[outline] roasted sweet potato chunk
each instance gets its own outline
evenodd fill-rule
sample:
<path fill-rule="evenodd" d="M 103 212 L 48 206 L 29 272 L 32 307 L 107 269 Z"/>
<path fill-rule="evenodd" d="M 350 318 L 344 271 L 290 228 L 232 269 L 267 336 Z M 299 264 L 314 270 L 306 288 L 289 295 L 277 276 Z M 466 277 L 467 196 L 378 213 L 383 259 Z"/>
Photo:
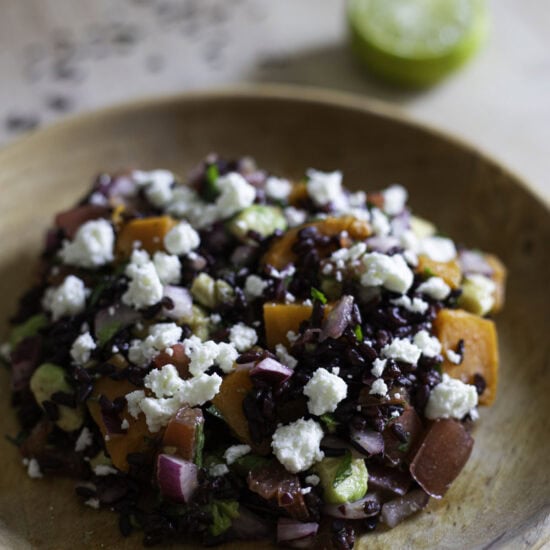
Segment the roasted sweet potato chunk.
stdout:
<path fill-rule="evenodd" d="M 178 222 L 169 216 L 159 216 L 131 220 L 122 226 L 117 238 L 116 248 L 118 255 L 125 257 L 129 257 L 133 251 L 135 242 L 141 243 L 141 247 L 151 254 L 157 251 L 164 250 L 164 237 L 174 226 Z"/>
<path fill-rule="evenodd" d="M 498 347 L 496 330 L 493 321 L 485 319 L 462 310 L 443 309 L 438 314 L 434 322 L 435 334 L 442 343 L 442 351 L 444 358 L 443 368 L 446 373 L 467 383 L 472 383 L 476 374 L 482 375 L 486 383 L 486 387 L 479 399 L 481 405 L 491 405 L 495 399 L 498 376 Z M 464 343 L 463 357 L 461 364 L 457 365 L 449 361 L 445 354 L 449 349 L 456 352 L 461 339 Z"/>
<path fill-rule="evenodd" d="M 452 260 L 448 262 L 439 262 L 431 259 L 427 256 L 421 254 L 418 259 L 418 264 L 416 269 L 417 273 L 423 274 L 427 272 L 443 279 L 451 288 L 455 289 L 459 287 L 461 282 L 462 276 L 461 268 L 456 260 Z"/>

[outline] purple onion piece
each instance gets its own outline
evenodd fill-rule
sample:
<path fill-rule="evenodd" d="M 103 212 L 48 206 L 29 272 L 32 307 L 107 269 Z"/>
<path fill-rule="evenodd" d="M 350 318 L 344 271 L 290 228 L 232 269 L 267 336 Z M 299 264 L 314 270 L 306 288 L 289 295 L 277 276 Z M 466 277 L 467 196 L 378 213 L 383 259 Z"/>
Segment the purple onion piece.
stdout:
<path fill-rule="evenodd" d="M 287 380 L 292 376 L 293 372 L 292 370 L 279 362 L 269 357 L 267 357 L 256 363 L 250 371 L 250 376 L 261 378 L 270 383 L 281 383 Z"/>
<path fill-rule="evenodd" d="M 122 428 L 122 421 L 119 415 L 116 411 L 112 410 L 108 411 L 104 409 L 101 409 L 101 416 L 106 430 L 109 435 L 120 434 L 124 434 L 128 431 Z"/>
<path fill-rule="evenodd" d="M 463 250 L 459 252 L 458 262 L 463 273 L 468 274 L 480 274 L 489 277 L 493 276 L 493 270 L 492 268 L 481 253 L 469 250 Z"/>
<path fill-rule="evenodd" d="M 375 236 L 375 237 L 368 238 L 366 242 L 368 249 L 374 251 L 382 253 L 386 253 L 391 249 L 400 246 L 400 241 L 396 237 L 390 236 Z"/>
<path fill-rule="evenodd" d="M 277 526 L 277 542 L 289 544 L 297 547 L 308 547 L 306 546 L 296 546 L 295 543 L 306 542 L 310 543 L 310 539 L 316 535 L 320 524 L 313 522 L 305 523 L 286 518 L 279 518 Z"/>
<path fill-rule="evenodd" d="M 392 234 L 398 237 L 402 235 L 406 231 L 410 228 L 410 221 L 411 215 L 409 210 L 405 209 L 391 220 Z"/>
<path fill-rule="evenodd" d="M 157 461 L 157 480 L 160 491 L 165 496 L 177 502 L 185 503 L 189 501 L 198 486 L 198 468 L 194 463 L 177 457 L 165 454 L 159 454 Z"/>
<path fill-rule="evenodd" d="M 177 320 L 183 317 L 191 318 L 192 312 L 192 298 L 190 293 L 186 288 L 168 285 L 164 287 L 163 296 L 170 299 L 173 303 L 173 308 L 169 309 L 163 307 L 162 314 L 171 319 Z"/>
<path fill-rule="evenodd" d="M 123 304 L 115 304 L 115 305 L 99 310 L 95 316 L 94 325 L 94 331 L 96 338 L 101 334 L 103 330 L 108 330 L 108 328 L 114 324 L 118 325 L 119 329 L 124 328 L 136 322 L 140 319 L 140 314 L 132 308 Z"/>
<path fill-rule="evenodd" d="M 113 197 L 132 197 L 136 195 L 138 187 L 137 185 L 129 175 L 119 175 L 119 176 L 106 178 L 99 182 L 99 186 L 98 191 L 110 198 Z"/>
<path fill-rule="evenodd" d="M 393 528 L 409 516 L 422 509 L 427 505 L 430 497 L 423 491 L 419 489 L 411 492 L 402 497 L 390 501 L 383 504 L 381 514 L 381 519 L 388 527 Z"/>
<path fill-rule="evenodd" d="M 266 520 L 253 513 L 247 509 L 241 506 L 239 509 L 239 515 L 233 519 L 231 528 L 237 537 L 244 540 L 251 540 L 255 539 L 266 538 L 270 535 L 272 527 Z"/>
<path fill-rule="evenodd" d="M 351 441 L 363 450 L 364 450 L 366 454 L 370 456 L 383 453 L 384 451 L 384 439 L 382 433 L 367 429 L 360 430 L 352 428 L 351 427 L 350 434 Z"/>
<path fill-rule="evenodd" d="M 343 504 L 326 504 L 322 510 L 325 514 L 335 518 L 355 520 L 374 516 L 380 512 L 380 498 L 378 494 L 374 493 L 370 493 L 361 499 L 354 502 L 347 502 Z"/>
<path fill-rule="evenodd" d="M 408 472 L 403 472 L 395 468 L 370 465 L 368 471 L 369 476 L 368 480 L 369 490 L 373 490 L 387 498 L 392 498 L 405 495 L 409 490 L 412 483 L 412 478 Z"/>
<path fill-rule="evenodd" d="M 351 321 L 351 316 L 354 300 L 353 296 L 348 295 L 344 295 L 335 305 L 329 314 L 323 324 L 319 340 L 321 342 L 329 338 L 333 338 L 335 339 L 340 338 Z"/>

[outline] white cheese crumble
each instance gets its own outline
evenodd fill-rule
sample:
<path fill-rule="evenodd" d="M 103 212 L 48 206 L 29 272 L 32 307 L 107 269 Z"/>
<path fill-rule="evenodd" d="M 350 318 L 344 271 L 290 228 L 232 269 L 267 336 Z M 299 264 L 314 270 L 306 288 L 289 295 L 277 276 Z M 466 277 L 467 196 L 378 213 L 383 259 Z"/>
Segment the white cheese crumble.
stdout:
<path fill-rule="evenodd" d="M 450 377 L 446 374 L 443 374 L 442 381 L 433 388 L 430 394 L 425 411 L 425 416 L 430 419 L 443 418 L 454 418 L 458 419 L 462 418 L 478 405 L 478 396 L 475 386 L 463 383 L 462 381 Z"/>
<path fill-rule="evenodd" d="M 142 367 L 146 366 L 161 352 L 177 343 L 180 339 L 182 335 L 182 328 L 174 323 L 158 323 L 149 327 L 148 332 L 148 336 L 143 340 L 132 340 L 128 352 L 128 357 L 131 362 Z"/>
<path fill-rule="evenodd" d="M 391 300 L 392 304 L 402 307 L 407 310 L 413 313 L 423 313 L 429 308 L 429 304 L 423 300 L 415 297 L 411 299 L 409 296 L 403 295 L 396 299 Z"/>
<path fill-rule="evenodd" d="M 144 251 L 134 250 L 131 257 L 131 261 L 126 268 L 125 273 L 130 279 L 127 291 L 122 295 L 122 300 L 126 305 L 130 305 L 137 309 L 153 305 L 159 302 L 163 296 L 163 287 L 154 264 L 149 259 L 149 255 Z"/>
<path fill-rule="evenodd" d="M 373 383 L 369 392 L 369 394 L 374 395 L 379 395 L 383 397 L 387 395 L 388 391 L 388 389 L 387 385 L 381 378 L 377 378 Z"/>
<path fill-rule="evenodd" d="M 42 302 L 42 304 L 45 309 L 51 312 L 54 321 L 66 315 L 76 315 L 82 312 L 85 308 L 86 298 L 90 291 L 84 285 L 84 281 L 73 275 L 69 275 L 64 280 L 62 284 L 57 287 L 51 287 L 46 290 Z"/>
<path fill-rule="evenodd" d="M 308 181 L 306 185 L 308 194 L 316 206 L 323 206 L 332 203 L 336 210 L 341 210 L 346 201 L 342 188 L 342 173 L 338 171 L 328 173 L 319 171 L 310 168 L 307 172 Z"/>
<path fill-rule="evenodd" d="M 383 193 L 384 201 L 384 211 L 389 215 L 394 216 L 400 213 L 404 210 L 408 196 L 406 189 L 402 185 L 394 184 L 386 189 Z"/>
<path fill-rule="evenodd" d="M 235 346 L 229 343 L 221 342 L 217 344 L 218 346 L 218 352 L 216 358 L 216 362 L 219 366 L 223 372 L 228 373 L 232 371 L 234 367 L 234 364 L 239 354 Z"/>
<path fill-rule="evenodd" d="M 309 469 L 312 465 L 324 458 L 324 454 L 319 447 L 324 434 L 320 424 L 311 419 L 307 420 L 301 419 L 287 425 L 279 426 L 274 432 L 271 445 L 275 456 L 284 467 L 292 473 L 295 473 Z"/>
<path fill-rule="evenodd" d="M 295 331 L 290 330 L 288 331 L 287 332 L 286 337 L 288 341 L 291 345 L 294 344 L 299 337 L 299 333 L 298 335 Z"/>
<path fill-rule="evenodd" d="M 250 453 L 251 447 L 245 444 L 239 445 L 233 445 L 226 449 L 223 456 L 227 464 L 230 465 L 240 458 Z"/>
<path fill-rule="evenodd" d="M 256 344 L 258 337 L 256 331 L 252 328 L 247 326 L 242 323 L 238 323 L 231 327 L 229 337 L 230 341 L 240 353 L 246 351 Z"/>
<path fill-rule="evenodd" d="M 75 448 L 74 448 L 76 452 L 81 452 L 88 448 L 92 444 L 93 440 L 93 436 L 91 431 L 87 427 L 83 427 L 75 443 Z"/>
<path fill-rule="evenodd" d="M 159 398 L 174 396 L 183 386 L 183 381 L 174 365 L 168 364 L 159 369 L 154 369 L 144 377 L 144 387 L 149 389 Z"/>
<path fill-rule="evenodd" d="M 277 344 L 275 348 L 276 355 L 281 363 L 289 368 L 294 369 L 298 363 L 297 359 L 291 355 L 289 353 L 286 347 L 282 344 Z"/>
<path fill-rule="evenodd" d="M 42 478 L 43 476 L 38 461 L 34 458 L 32 458 L 28 460 L 27 467 L 27 473 L 30 478 L 35 479 Z"/>
<path fill-rule="evenodd" d="M 436 236 L 432 236 L 421 239 L 419 242 L 419 246 L 418 253 L 426 255 L 431 259 L 438 262 L 447 262 L 456 258 L 457 254 L 456 248 L 452 240 L 444 237 Z"/>
<path fill-rule="evenodd" d="M 113 467 L 109 465 L 101 464 L 99 464 L 93 467 L 93 471 L 96 476 L 106 476 L 112 474 L 116 474 L 117 470 Z"/>
<path fill-rule="evenodd" d="M 267 178 L 265 185 L 265 192 L 268 198 L 275 200 L 285 200 L 289 195 L 292 189 L 292 184 L 287 180 L 271 176 Z"/>
<path fill-rule="evenodd" d="M 389 221 L 386 215 L 376 207 L 371 210 L 371 224 L 374 234 L 380 236 L 386 236 L 390 234 L 391 230 L 391 226 Z"/>
<path fill-rule="evenodd" d="M 447 350 L 446 352 L 446 356 L 449 361 L 450 362 L 454 364 L 459 365 L 462 361 L 462 356 L 459 354 L 452 350 Z"/>
<path fill-rule="evenodd" d="M 183 341 L 185 353 L 190 360 L 189 371 L 192 375 L 196 376 L 206 371 L 216 362 L 225 373 L 232 372 L 234 363 L 238 356 L 238 352 L 233 344 L 225 342 L 217 343 L 211 340 L 202 342 L 195 334 Z"/>
<path fill-rule="evenodd" d="M 218 178 L 216 182 L 221 194 L 217 197 L 215 206 L 217 213 L 222 220 L 230 217 L 247 207 L 253 204 L 256 194 L 255 188 L 245 180 L 243 176 L 236 172 L 232 172 Z"/>
<path fill-rule="evenodd" d="M 94 509 L 99 509 L 100 507 L 100 500 L 97 498 L 88 498 L 84 503 L 85 505 L 90 507 Z"/>
<path fill-rule="evenodd" d="M 135 170 L 132 174 L 133 179 L 139 184 L 145 186 L 145 194 L 150 203 L 159 208 L 165 207 L 172 199 L 173 195 L 172 186 L 175 180 L 174 174 L 166 170 L 155 170 L 147 172 Z"/>
<path fill-rule="evenodd" d="M 315 474 L 312 474 L 305 477 L 305 482 L 313 486 L 317 486 L 320 482 L 320 477 Z"/>
<path fill-rule="evenodd" d="M 430 277 L 426 282 L 421 283 L 417 289 L 417 292 L 424 294 L 436 300 L 443 300 L 447 298 L 450 293 L 451 289 L 443 279 L 439 277 Z"/>
<path fill-rule="evenodd" d="M 209 467 L 209 475 L 213 477 L 219 477 L 225 475 L 229 473 L 229 469 L 226 464 L 218 463 L 220 464 L 215 464 Z"/>
<path fill-rule="evenodd" d="M 384 357 L 393 359 L 415 365 L 418 361 L 421 355 L 421 350 L 407 339 L 395 338 L 390 344 L 386 344 L 382 349 L 381 352 Z"/>
<path fill-rule="evenodd" d="M 130 426 L 130 425 L 127 419 L 123 419 L 121 423 L 121 429 L 126 430 L 128 430 Z"/>
<path fill-rule="evenodd" d="M 115 235 L 111 223 L 104 219 L 90 220 L 81 225 L 77 231 L 73 241 L 64 241 L 63 246 L 59 253 L 61 258 L 65 264 L 88 268 L 96 268 L 114 260 L 113 250 L 115 239 Z"/>
<path fill-rule="evenodd" d="M 422 354 L 428 357 L 435 357 L 441 353 L 441 344 L 435 336 L 431 336 L 426 330 L 422 330 L 415 334 L 413 339 L 413 343 L 421 350 Z"/>
<path fill-rule="evenodd" d="M 411 287 L 414 276 L 412 272 L 401 255 L 388 256 L 377 252 L 366 253 L 362 258 L 362 263 L 366 271 L 361 275 L 361 284 L 365 286 L 383 286 L 389 290 L 403 294 Z"/>
<path fill-rule="evenodd" d="M 86 332 L 78 336 L 74 341 L 71 347 L 70 354 L 75 365 L 81 366 L 90 360 L 91 352 L 96 348 L 96 344 L 89 332 Z"/>
<path fill-rule="evenodd" d="M 181 276 L 181 263 L 178 256 L 164 253 L 159 251 L 154 254 L 153 259 L 153 263 L 157 272 L 158 277 L 163 285 L 175 284 L 179 283 Z"/>
<path fill-rule="evenodd" d="M 246 280 L 244 289 L 245 295 L 249 298 L 256 298 L 261 297 L 265 289 L 269 283 L 260 277 L 256 275 L 249 275 Z"/>
<path fill-rule="evenodd" d="M 306 222 L 307 216 L 307 212 L 303 210 L 291 206 L 284 208 L 284 214 L 287 221 L 289 227 L 296 227 Z"/>
<path fill-rule="evenodd" d="M 164 246 L 169 253 L 178 256 L 185 255 L 194 250 L 200 245 L 200 239 L 199 235 L 189 223 L 182 221 L 172 228 L 164 237 Z"/>
<path fill-rule="evenodd" d="M 319 416 L 326 413 L 335 411 L 338 405 L 347 395 L 347 385 L 343 379 L 323 368 L 319 368 L 314 373 L 312 377 L 304 387 L 303 392 L 308 398 L 308 409 L 310 413 Z"/>
<path fill-rule="evenodd" d="M 382 359 L 376 358 L 373 363 L 371 370 L 371 374 L 377 378 L 381 377 L 385 368 L 387 363 L 387 359 Z"/>

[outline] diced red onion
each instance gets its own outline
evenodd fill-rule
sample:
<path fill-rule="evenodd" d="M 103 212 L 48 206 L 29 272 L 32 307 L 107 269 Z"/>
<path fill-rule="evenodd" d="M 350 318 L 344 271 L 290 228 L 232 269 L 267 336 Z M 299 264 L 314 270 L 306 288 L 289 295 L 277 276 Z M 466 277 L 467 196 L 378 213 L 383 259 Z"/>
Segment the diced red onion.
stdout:
<path fill-rule="evenodd" d="M 381 515 L 381 519 L 388 527 L 393 528 L 409 516 L 425 507 L 429 500 L 429 496 L 423 491 L 419 489 L 410 492 L 404 496 L 385 503 L 382 507 Z"/>
<path fill-rule="evenodd" d="M 390 236 L 375 236 L 367 239 L 366 243 L 369 249 L 377 252 L 384 253 L 395 247 L 400 246 L 400 241 L 396 237 Z"/>
<path fill-rule="evenodd" d="M 164 286 L 163 296 L 168 298 L 172 301 L 174 306 L 171 309 L 163 308 L 162 313 L 167 317 L 176 320 L 186 317 L 189 318 L 192 314 L 192 298 L 190 293 L 186 288 L 170 285 Z"/>
<path fill-rule="evenodd" d="M 108 197 L 132 197 L 136 195 L 137 191 L 137 184 L 129 175 L 125 174 L 113 177 L 108 176 L 103 179 L 99 179 L 98 191 Z"/>
<path fill-rule="evenodd" d="M 72 239 L 81 225 L 88 221 L 104 217 L 109 213 L 109 208 L 102 206 L 91 204 L 85 204 L 57 214 L 55 221 L 55 225 L 63 230 L 65 234 L 68 238 Z"/>
<path fill-rule="evenodd" d="M 123 304 L 115 304 L 115 305 L 99 310 L 95 316 L 94 327 L 96 338 L 104 328 L 115 323 L 119 325 L 121 329 L 130 325 L 136 322 L 140 319 L 140 314 L 132 308 Z"/>
<path fill-rule="evenodd" d="M 332 338 L 336 339 L 341 337 L 351 320 L 351 316 L 354 300 L 353 296 L 348 295 L 344 295 L 335 305 L 328 315 L 325 321 L 324 320 L 319 340 L 322 342 L 328 338 Z"/>
<path fill-rule="evenodd" d="M 410 228 L 410 210 L 405 209 L 391 220 L 392 234 L 398 237 L 402 235 L 404 232 Z"/>
<path fill-rule="evenodd" d="M 374 455 L 384 453 L 384 439 L 382 434 L 373 430 L 364 429 L 362 430 L 351 428 L 350 433 L 350 437 L 353 443 L 354 443 L 362 449 L 369 455 Z"/>
<path fill-rule="evenodd" d="M 378 494 L 374 493 L 370 493 L 361 499 L 354 502 L 348 502 L 341 504 L 326 504 L 322 510 L 325 514 L 335 518 L 356 520 L 357 519 L 362 519 L 376 515 L 380 510 L 380 498 Z"/>
<path fill-rule="evenodd" d="M 290 544 L 296 547 L 305 547 L 303 546 L 295 546 L 294 543 L 305 542 L 310 542 L 303 539 L 310 539 L 316 535 L 319 527 L 319 523 L 311 522 L 305 523 L 286 518 L 279 518 L 277 526 L 277 542 L 282 543 Z"/>
<path fill-rule="evenodd" d="M 177 502 L 185 503 L 189 501 L 198 486 L 198 467 L 192 462 L 181 459 L 175 456 L 164 454 L 159 454 L 157 461 L 157 480 L 160 491 L 165 496 Z"/>
<path fill-rule="evenodd" d="M 292 370 L 281 363 L 269 357 L 267 357 L 256 363 L 254 367 L 250 371 L 250 376 L 261 378 L 271 383 L 281 383 L 287 380 L 292 376 L 293 372 Z"/>
<path fill-rule="evenodd" d="M 494 273 L 492 268 L 481 253 L 469 250 L 463 250 L 459 252 L 459 264 L 463 273 L 468 274 L 472 273 L 484 275 L 489 277 Z"/>
<path fill-rule="evenodd" d="M 396 468 L 391 468 L 382 466 L 370 465 L 368 469 L 368 482 L 369 490 L 373 490 L 382 495 L 391 498 L 397 496 L 403 496 L 408 492 L 412 483 L 412 478 L 408 472 L 403 472 Z"/>

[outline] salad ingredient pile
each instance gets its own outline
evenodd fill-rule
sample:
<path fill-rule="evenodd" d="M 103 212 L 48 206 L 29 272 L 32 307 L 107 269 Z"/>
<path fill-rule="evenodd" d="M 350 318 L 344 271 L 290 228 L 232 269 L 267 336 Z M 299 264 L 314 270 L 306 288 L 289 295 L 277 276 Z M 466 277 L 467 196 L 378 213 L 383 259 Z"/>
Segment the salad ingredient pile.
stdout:
<path fill-rule="evenodd" d="M 427 505 L 429 499 L 443 497 L 468 460 L 474 442 L 471 433 L 479 405 L 489 405 L 495 400 L 498 370 L 497 336 L 491 316 L 503 306 L 505 269 L 495 256 L 455 245 L 429 222 L 411 214 L 405 189 L 398 184 L 376 192 L 349 192 L 342 184 L 342 173 L 311 170 L 298 182 L 273 176 L 246 157 L 232 162 L 211 154 L 183 181 L 167 170 L 136 170 L 100 175 L 78 205 L 57 215 L 47 238 L 35 284 L 21 299 L 5 354 L 12 373 L 12 398 L 22 429 L 14 439 L 30 476 L 57 475 L 75 478 L 76 492 L 89 507 L 115 510 L 124 537 L 139 529 L 146 545 L 194 540 L 209 545 L 237 539 L 271 538 L 283 546 L 350 549 L 356 537 L 382 524 L 390 528 Z"/>

